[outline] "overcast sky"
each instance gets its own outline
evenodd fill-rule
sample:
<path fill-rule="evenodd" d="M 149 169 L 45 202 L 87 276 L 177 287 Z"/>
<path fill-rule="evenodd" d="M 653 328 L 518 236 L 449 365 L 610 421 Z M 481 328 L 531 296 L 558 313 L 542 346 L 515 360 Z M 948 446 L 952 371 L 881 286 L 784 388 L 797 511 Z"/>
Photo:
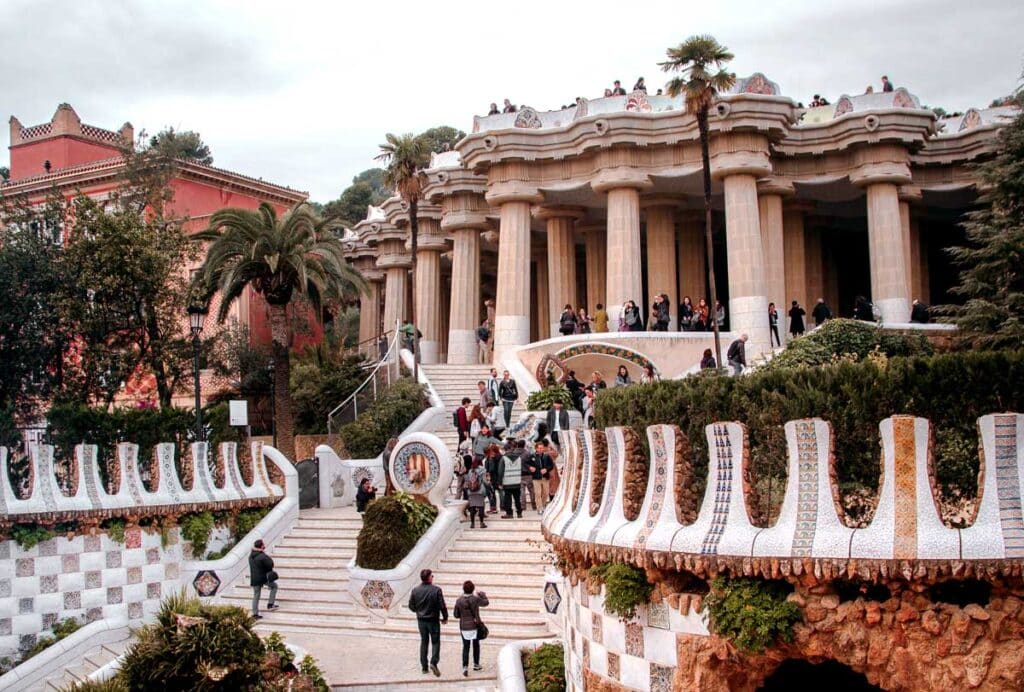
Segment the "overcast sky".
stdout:
<path fill-rule="evenodd" d="M 282 2 L 206 0 L 192 2 L 103 0 L 0 0 L 0 115 L 16 115 L 25 126 L 48 122 L 59 102 L 71 102 L 84 122 L 114 130 L 127 120 L 152 134 L 167 126 L 199 131 L 212 150 L 216 165 L 309 192 L 313 200 L 333 200 L 358 172 L 370 167 L 385 132 L 417 131 L 445 123 L 469 132 L 473 117 L 504 98 L 540 109 L 556 108 L 578 96 L 598 97 L 617 77 L 627 89 L 642 75 L 652 91 L 666 80 L 656 67 L 666 48 L 695 33 L 712 33 L 737 56 L 731 67 L 740 77 L 759 70 L 781 85 L 783 93 L 805 102 L 818 92 L 832 100 L 844 93 L 860 93 L 883 74 L 920 97 L 924 104 L 955 110 L 987 105 L 995 97 L 1010 93 L 1019 82 L 1024 54 L 1024 0 L 765 1 L 659 2 L 640 0 L 517 3 L 471 2 Z M 0 147 L 9 146 L 9 132 L 0 127 Z"/>

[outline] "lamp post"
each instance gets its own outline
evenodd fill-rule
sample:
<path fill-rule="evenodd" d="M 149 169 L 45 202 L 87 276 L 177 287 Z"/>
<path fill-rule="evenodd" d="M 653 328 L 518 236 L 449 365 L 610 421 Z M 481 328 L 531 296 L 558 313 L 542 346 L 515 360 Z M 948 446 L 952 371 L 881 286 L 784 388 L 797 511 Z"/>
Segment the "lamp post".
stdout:
<path fill-rule="evenodd" d="M 196 424 L 195 441 L 204 441 L 205 437 L 203 427 L 201 405 L 200 370 L 200 336 L 203 329 L 206 312 L 201 306 L 190 306 L 188 309 L 190 329 L 192 335 L 195 405 Z"/>

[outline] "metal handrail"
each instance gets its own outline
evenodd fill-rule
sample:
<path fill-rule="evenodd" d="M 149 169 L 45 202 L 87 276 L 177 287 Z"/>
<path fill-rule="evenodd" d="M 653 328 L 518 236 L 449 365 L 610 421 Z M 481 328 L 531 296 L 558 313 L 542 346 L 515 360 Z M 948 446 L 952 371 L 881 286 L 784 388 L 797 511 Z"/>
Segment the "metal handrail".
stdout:
<path fill-rule="evenodd" d="M 359 352 L 366 346 L 372 344 L 375 348 L 382 336 L 386 336 L 393 335 L 396 330 L 388 330 L 378 334 L 377 336 L 371 337 L 346 348 L 346 352 L 353 352 L 351 351 Z"/>
<path fill-rule="evenodd" d="M 385 355 L 381 357 L 365 380 L 341 403 L 329 412 L 327 419 L 327 432 L 329 439 L 333 434 L 333 422 L 339 412 L 344 411 L 347 407 L 351 407 L 353 421 L 359 414 L 359 394 L 364 391 L 367 387 L 372 386 L 373 393 L 372 400 L 375 401 L 378 395 L 378 376 L 382 369 L 386 379 L 385 386 L 390 386 L 393 380 L 398 378 L 399 370 L 399 362 L 398 357 L 400 333 L 396 322 L 395 328 Z"/>

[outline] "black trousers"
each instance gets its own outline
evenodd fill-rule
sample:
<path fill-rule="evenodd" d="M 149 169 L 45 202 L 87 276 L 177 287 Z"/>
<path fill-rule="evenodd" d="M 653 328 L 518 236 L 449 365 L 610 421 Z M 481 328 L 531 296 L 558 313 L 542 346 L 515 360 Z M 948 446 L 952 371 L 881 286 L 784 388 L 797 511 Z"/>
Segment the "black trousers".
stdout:
<path fill-rule="evenodd" d="M 561 446 L 560 431 L 551 431 L 550 436 L 552 440 L 555 444 L 561 451 Z"/>
<path fill-rule="evenodd" d="M 432 646 L 432 655 L 430 659 L 430 663 L 436 666 L 439 662 L 440 650 L 440 624 L 439 620 L 426 620 L 418 619 L 417 622 L 420 635 L 420 658 L 421 668 L 425 671 L 428 667 L 428 660 L 427 656 L 428 648 L 428 639 Z"/>
<path fill-rule="evenodd" d="M 774 336 L 774 341 L 777 346 L 781 346 L 781 342 L 777 325 L 770 325 L 770 336 Z"/>
<path fill-rule="evenodd" d="M 468 509 L 471 523 L 471 527 L 475 527 L 476 515 L 479 514 L 481 526 L 485 525 L 485 507 L 479 507 L 469 506 Z"/>
<path fill-rule="evenodd" d="M 479 666 L 480 658 L 480 644 L 479 639 L 468 640 L 463 638 L 462 641 L 462 662 L 463 668 L 467 668 L 468 666 L 470 646 L 472 643 L 473 661 L 475 666 Z"/>
<path fill-rule="evenodd" d="M 516 514 L 522 516 L 521 486 L 505 486 L 503 492 L 503 504 L 502 509 L 507 514 L 512 514 L 512 506 L 514 502 Z"/>

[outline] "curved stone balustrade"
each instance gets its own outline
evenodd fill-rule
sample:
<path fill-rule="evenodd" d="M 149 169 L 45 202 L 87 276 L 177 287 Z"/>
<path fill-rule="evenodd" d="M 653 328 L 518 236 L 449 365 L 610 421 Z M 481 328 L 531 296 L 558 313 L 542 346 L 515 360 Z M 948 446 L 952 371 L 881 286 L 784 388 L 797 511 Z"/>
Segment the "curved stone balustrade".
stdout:
<path fill-rule="evenodd" d="M 979 574 L 1021 575 L 1024 553 L 1024 515 L 1021 507 L 1024 473 L 1024 414 L 1002 413 L 979 418 L 982 455 L 980 504 L 974 524 L 960 529 L 945 527 L 939 514 L 931 452 L 931 428 L 929 420 L 901 414 L 880 422 L 882 454 L 879 502 L 870 525 L 856 530 L 841 522 L 830 425 L 819 418 L 790 421 L 785 426 L 788 451 L 788 478 L 779 517 L 770 528 L 757 527 L 746 428 L 737 422 L 713 423 L 705 428 L 710 455 L 707 487 L 698 511 L 692 491 L 688 444 L 681 430 L 675 425 L 651 425 L 647 431 L 651 455 L 650 465 L 643 459 L 638 436 L 629 428 L 615 427 L 602 431 L 571 432 L 567 435 L 565 480 L 543 519 L 544 534 L 553 544 L 601 561 L 613 557 L 655 567 L 683 569 L 706 576 L 722 571 L 775 578 L 812 572 L 817 577 L 914 578 Z M 646 480 L 646 491 L 638 511 L 632 512 L 638 483 Z M 646 478 L 635 478 L 646 467 Z"/>
<path fill-rule="evenodd" d="M 6 521 L 54 521 L 58 515 L 71 514 L 104 517 L 116 514 L 140 513 L 153 514 L 192 511 L 196 505 L 262 504 L 267 500 L 284 497 L 284 490 L 271 481 L 261 443 L 253 443 L 251 448 L 252 482 L 247 482 L 238 458 L 236 442 L 222 443 L 216 459 L 217 471 L 212 475 L 208 461 L 209 450 L 206 442 L 191 443 L 191 453 L 179 459 L 180 476 L 175 464 L 176 446 L 170 443 L 156 445 L 150 471 L 152 491 L 141 480 L 137 444 L 121 443 L 117 446 L 116 461 L 109 470 L 113 492 L 108 493 L 101 482 L 97 447 L 93 445 L 76 445 L 70 469 L 70 494 L 65 494 L 58 482 L 54 466 L 54 446 L 38 445 L 30 448 L 29 489 L 28 497 L 22 500 L 12 488 L 8 471 L 8 450 L 0 447 L 0 512 Z"/>

